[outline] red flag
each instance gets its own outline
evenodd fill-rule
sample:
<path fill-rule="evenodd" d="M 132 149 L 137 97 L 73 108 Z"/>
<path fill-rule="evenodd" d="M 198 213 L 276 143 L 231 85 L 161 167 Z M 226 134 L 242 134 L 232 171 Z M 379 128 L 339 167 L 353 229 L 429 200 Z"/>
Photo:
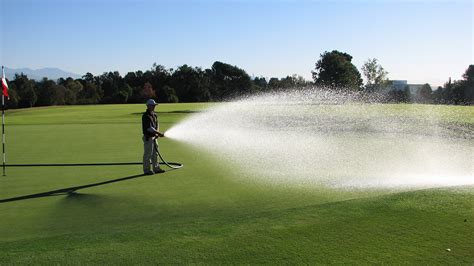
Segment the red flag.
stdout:
<path fill-rule="evenodd" d="M 9 99 L 8 89 L 8 85 L 6 80 L 3 65 L 2 68 L 2 93 L 3 95 L 8 97 Z"/>

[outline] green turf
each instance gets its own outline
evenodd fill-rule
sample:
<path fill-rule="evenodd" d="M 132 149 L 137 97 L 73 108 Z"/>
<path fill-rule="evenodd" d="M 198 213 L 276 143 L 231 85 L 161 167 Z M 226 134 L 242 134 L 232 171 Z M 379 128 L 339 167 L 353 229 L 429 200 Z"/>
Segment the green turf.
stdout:
<path fill-rule="evenodd" d="M 344 192 L 313 188 L 294 188 L 265 185 L 261 183 L 241 182 L 243 173 L 193 147 L 164 138 L 159 145 L 167 159 L 184 163 L 184 168 L 159 175 L 139 177 L 116 183 L 84 189 L 73 195 L 61 195 L 0 203 L 0 264 L 81 264 L 232 263 L 245 264 L 275 263 L 422 264 L 474 264 L 474 187 L 464 187 L 422 190 L 388 194 L 373 192 Z M 7 111 L 7 147 L 9 163 L 67 163 L 134 162 L 140 161 L 142 152 L 140 115 L 144 105 L 103 105 L 94 106 L 54 107 Z M 141 173 L 141 166 L 50 167 L 44 168 L 8 168 L 7 176 L 0 179 L 0 200 L 7 198 L 132 176 Z M 473 124 L 474 107 L 407 105 L 370 105 L 362 108 L 372 108 L 383 113 L 421 116 L 434 111 L 446 122 Z M 165 130 L 191 113 L 206 108 L 207 104 L 163 104 L 158 107 L 161 127 Z M 340 115 L 353 115 L 358 106 L 352 106 L 352 111 L 342 110 Z"/>

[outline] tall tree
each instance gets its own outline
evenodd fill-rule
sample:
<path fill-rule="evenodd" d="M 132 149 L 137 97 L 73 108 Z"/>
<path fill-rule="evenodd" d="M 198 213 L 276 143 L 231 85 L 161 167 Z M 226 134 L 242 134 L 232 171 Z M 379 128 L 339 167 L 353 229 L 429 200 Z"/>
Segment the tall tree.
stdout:
<path fill-rule="evenodd" d="M 316 85 L 328 87 L 336 89 L 349 89 L 354 90 L 359 89 L 362 85 L 361 75 L 355 66 L 351 63 L 352 57 L 348 54 L 334 50 L 331 52 L 326 52 L 322 54 L 316 65 L 315 71 L 312 71 L 312 75 Z"/>
<path fill-rule="evenodd" d="M 177 68 L 172 75 L 170 85 L 175 89 L 177 98 L 178 97 L 181 102 L 194 102 L 207 101 L 210 99 L 209 84 L 205 82 L 206 77 L 204 71 L 200 68 L 193 68 L 187 65 L 184 65 Z"/>
<path fill-rule="evenodd" d="M 166 69 L 164 66 L 154 63 L 151 70 L 144 73 L 143 81 L 146 82 L 150 82 L 155 90 L 157 95 L 158 99 L 161 99 L 162 90 L 165 85 L 169 84 L 170 79 L 173 71 L 172 69 Z"/>
<path fill-rule="evenodd" d="M 449 102 L 454 104 L 456 105 L 460 105 L 465 104 L 465 96 L 464 98 L 465 92 L 465 84 L 463 80 L 457 80 L 453 82 L 452 81 L 452 86 L 450 91 L 449 92 Z"/>
<path fill-rule="evenodd" d="M 284 78 L 280 79 L 280 86 L 285 89 L 299 87 L 303 87 L 309 84 L 308 83 L 302 76 L 300 76 L 299 76 L 295 74 L 291 76 L 287 76 Z"/>
<path fill-rule="evenodd" d="M 34 80 L 29 80 L 27 76 L 22 73 L 20 74 L 15 74 L 15 78 L 13 82 L 13 86 L 14 85 L 18 95 L 18 107 L 23 108 L 33 107 L 36 103 L 37 99 L 36 86 L 36 84 Z"/>
<path fill-rule="evenodd" d="M 426 103 L 430 103 L 433 97 L 433 95 L 432 97 L 433 92 L 430 85 L 429 84 L 425 84 L 417 91 L 416 96 L 416 100 L 419 102 Z"/>
<path fill-rule="evenodd" d="M 65 103 L 68 104 L 73 105 L 71 104 L 76 104 L 77 100 L 77 96 L 82 89 L 83 89 L 83 85 L 78 81 L 80 80 L 75 80 L 69 77 L 70 78 L 64 79 L 60 79 L 58 83 L 63 86 L 64 86 L 66 90 L 65 93 Z"/>
<path fill-rule="evenodd" d="M 162 101 L 169 103 L 176 103 L 178 102 L 178 98 L 176 95 L 175 89 L 172 88 L 167 85 L 164 85 L 162 89 L 160 99 L 161 97 Z"/>
<path fill-rule="evenodd" d="M 140 92 L 140 96 L 142 97 L 143 101 L 143 102 L 147 99 L 151 99 L 156 97 L 155 91 L 154 91 L 152 86 L 151 83 L 147 82 L 143 85 L 143 88 Z"/>
<path fill-rule="evenodd" d="M 433 103 L 440 104 L 444 103 L 444 100 L 442 95 L 443 93 L 443 87 L 439 86 L 438 87 L 435 91 L 433 91 L 432 95 Z"/>
<path fill-rule="evenodd" d="M 86 73 L 88 74 L 84 75 L 82 80 L 79 80 L 84 88 L 78 92 L 77 97 L 77 103 L 80 104 L 96 104 L 100 101 L 102 93 L 99 83 L 99 79 L 95 77 L 90 73 Z"/>
<path fill-rule="evenodd" d="M 369 58 L 364 64 L 362 67 L 362 71 L 364 76 L 365 76 L 367 83 L 366 81 L 365 89 L 369 91 L 374 91 L 381 88 L 386 86 L 388 82 L 387 76 L 388 72 L 384 70 L 384 68 L 379 64 L 378 63 L 376 58 L 371 59 Z"/>
<path fill-rule="evenodd" d="M 121 77 L 118 71 L 113 71 L 115 72 L 107 72 L 99 76 L 99 83 L 103 91 L 103 97 L 101 101 L 103 103 L 117 103 L 116 101 L 116 97 L 117 97 L 119 93 L 119 89 L 123 82 Z"/>
<path fill-rule="evenodd" d="M 273 90 L 280 88 L 281 88 L 280 84 L 280 80 L 278 78 L 274 77 L 270 78 L 270 79 L 268 83 L 268 87 Z"/>
<path fill-rule="evenodd" d="M 465 101 L 466 104 L 474 104 L 474 65 L 469 65 L 468 69 L 467 69 L 463 75 L 464 80 L 463 82 L 464 87 L 463 94 Z"/>
<path fill-rule="evenodd" d="M 44 77 L 40 83 L 39 81 L 37 92 L 38 99 L 36 105 L 39 106 L 48 106 L 53 105 L 57 101 L 56 96 L 55 86 L 56 85 L 54 81 L 49 79 L 45 77 L 45 79 Z"/>
<path fill-rule="evenodd" d="M 255 77 L 253 81 L 253 84 L 257 87 L 256 89 L 260 91 L 265 90 L 267 89 L 268 84 L 265 78 L 263 77 Z"/>
<path fill-rule="evenodd" d="M 212 95 L 218 99 L 226 98 L 245 94 L 251 92 L 251 81 L 250 77 L 244 70 L 232 65 L 216 61 L 212 66 L 210 73 L 211 74 L 213 86 L 212 87 Z"/>

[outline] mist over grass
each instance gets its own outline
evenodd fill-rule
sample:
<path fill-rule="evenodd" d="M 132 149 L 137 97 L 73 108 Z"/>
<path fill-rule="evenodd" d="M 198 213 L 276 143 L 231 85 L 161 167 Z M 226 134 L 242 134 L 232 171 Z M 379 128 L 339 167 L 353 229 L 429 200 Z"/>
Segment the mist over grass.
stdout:
<path fill-rule="evenodd" d="M 273 184 L 304 186 L 323 186 L 341 189 L 411 189 L 444 186 L 473 185 L 472 158 L 473 140 L 472 107 L 460 122 L 449 120 L 463 115 L 459 108 L 441 108 L 429 105 L 381 105 L 375 99 L 361 93 L 339 92 L 314 88 L 310 89 L 276 92 L 246 97 L 217 106 L 205 112 L 193 115 L 167 132 L 168 137 L 187 142 L 209 152 L 219 159 L 234 163 L 249 178 Z"/>

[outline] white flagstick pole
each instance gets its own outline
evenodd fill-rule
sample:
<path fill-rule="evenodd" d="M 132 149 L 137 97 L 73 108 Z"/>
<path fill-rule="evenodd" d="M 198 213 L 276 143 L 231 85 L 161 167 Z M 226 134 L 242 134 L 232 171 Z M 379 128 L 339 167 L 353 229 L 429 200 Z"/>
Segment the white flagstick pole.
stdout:
<path fill-rule="evenodd" d="M 3 176 L 6 176 L 6 164 L 5 166 L 6 161 L 5 144 L 5 129 L 4 131 L 5 125 L 5 116 L 4 112 L 5 108 L 5 102 L 4 95 L 2 92 L 2 141 L 3 159 Z M 4 75 L 4 68 L 2 65 L 2 79 L 5 78 Z M 2 91 L 3 89 L 3 83 L 2 85 Z"/>
<path fill-rule="evenodd" d="M 3 157 L 3 176 L 6 176 L 6 167 L 5 165 L 6 161 L 5 144 L 5 133 L 4 129 L 5 125 L 4 120 L 5 122 L 4 115 L 4 97 L 5 97 L 2 93 L 2 139 Z"/>

